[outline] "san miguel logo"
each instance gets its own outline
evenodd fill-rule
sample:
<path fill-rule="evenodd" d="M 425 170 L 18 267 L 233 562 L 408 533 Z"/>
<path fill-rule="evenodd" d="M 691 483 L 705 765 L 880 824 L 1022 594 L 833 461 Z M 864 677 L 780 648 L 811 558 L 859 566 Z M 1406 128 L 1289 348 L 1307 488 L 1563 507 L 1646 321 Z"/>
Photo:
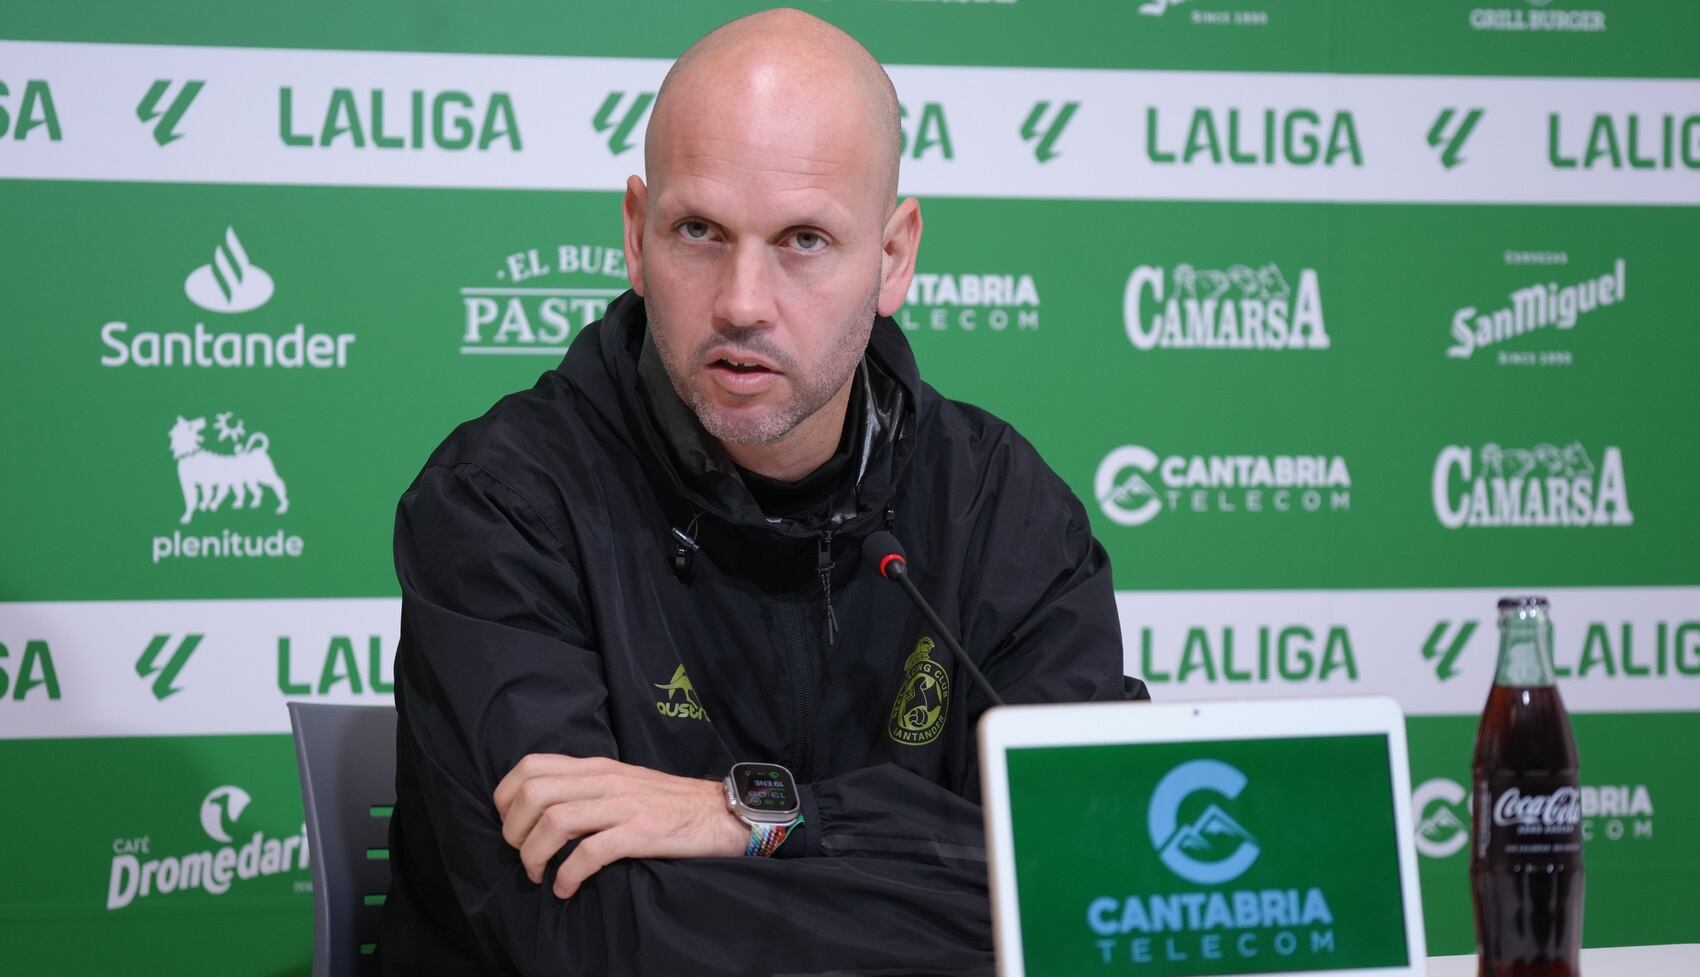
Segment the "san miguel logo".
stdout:
<path fill-rule="evenodd" d="M 1138 350 L 1169 349 L 1319 350 L 1330 348 L 1317 272 L 1312 268 L 1299 268 L 1293 281 L 1272 261 L 1260 266 L 1237 264 L 1221 268 L 1206 268 L 1184 263 L 1169 268 L 1140 264 L 1130 272 L 1124 291 L 1124 325 L 1129 342 Z"/>
<path fill-rule="evenodd" d="M 1468 446 L 1453 445 L 1443 448 L 1435 460 L 1432 476 L 1432 503 L 1437 520 L 1444 528 L 1628 526 L 1633 524 L 1620 448 L 1606 446 L 1598 463 L 1579 441 L 1563 446 L 1543 442 L 1530 448 L 1505 447 L 1491 442 L 1474 451 Z"/>
<path fill-rule="evenodd" d="M 922 637 L 904 664 L 905 673 L 902 685 L 893 703 L 888 724 L 888 733 L 892 740 L 901 745 L 925 745 L 937 739 L 944 730 L 950 692 L 950 679 L 945 669 L 930 656 L 935 644 L 931 637 Z"/>
<path fill-rule="evenodd" d="M 283 516 L 290 508 L 287 487 L 271 457 L 271 441 L 264 432 L 249 432 L 244 421 L 228 410 L 213 417 L 214 444 L 207 444 L 207 418 L 178 416 L 167 432 L 170 453 L 174 462 L 183 507 L 177 522 L 183 527 L 206 522 L 214 513 L 267 510 L 270 516 Z M 305 548 L 302 538 L 278 529 L 269 535 L 245 533 L 223 526 L 208 535 L 185 535 L 182 529 L 152 538 L 152 563 L 172 558 L 239 557 L 299 557 Z"/>
<path fill-rule="evenodd" d="M 1509 292 L 1504 304 L 1494 309 L 1468 306 L 1457 309 L 1451 320 L 1452 345 L 1445 350 L 1448 358 L 1469 359 L 1474 353 L 1540 331 L 1569 332 L 1587 315 L 1623 302 L 1627 294 L 1627 260 L 1618 257 L 1608 272 L 1561 285 L 1558 281 L 1535 282 Z M 1571 357 L 1567 351 L 1514 352 L 1499 351 L 1497 360 L 1502 365 L 1569 364 Z"/>

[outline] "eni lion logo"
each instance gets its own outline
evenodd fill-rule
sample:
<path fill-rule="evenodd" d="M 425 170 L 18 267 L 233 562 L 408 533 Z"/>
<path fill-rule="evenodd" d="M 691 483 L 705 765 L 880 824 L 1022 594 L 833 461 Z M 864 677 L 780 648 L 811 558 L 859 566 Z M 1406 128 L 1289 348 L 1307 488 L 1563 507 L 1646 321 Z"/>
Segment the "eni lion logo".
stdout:
<path fill-rule="evenodd" d="M 229 411 L 217 415 L 215 425 L 220 441 L 233 441 L 233 454 L 223 454 L 208 450 L 203 445 L 205 417 L 189 419 L 179 416 L 169 433 L 171 450 L 176 462 L 180 486 L 185 506 L 180 522 L 188 525 L 196 511 L 217 511 L 229 496 L 234 508 L 257 507 L 263 502 L 263 490 L 269 488 L 277 498 L 276 514 L 286 513 L 289 506 L 285 484 L 278 474 L 269 455 L 270 439 L 263 433 L 247 434 L 244 424 Z"/>
<path fill-rule="evenodd" d="M 893 705 L 888 724 L 888 733 L 894 742 L 904 745 L 925 745 L 937 739 L 944 729 L 950 690 L 949 676 L 943 667 L 929 656 L 935 645 L 931 637 L 921 637 L 913 653 L 906 659 L 904 680 Z"/>

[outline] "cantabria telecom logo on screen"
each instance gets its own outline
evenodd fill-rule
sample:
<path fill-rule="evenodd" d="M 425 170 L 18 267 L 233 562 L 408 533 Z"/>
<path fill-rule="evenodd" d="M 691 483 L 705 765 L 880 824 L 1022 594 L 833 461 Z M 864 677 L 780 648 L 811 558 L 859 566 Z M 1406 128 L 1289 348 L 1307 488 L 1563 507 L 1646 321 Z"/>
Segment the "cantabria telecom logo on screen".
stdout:
<path fill-rule="evenodd" d="M 1351 477 L 1342 456 L 1310 455 L 1174 455 L 1162 457 L 1144 446 L 1126 445 L 1112 450 L 1101 462 L 1094 477 L 1094 492 L 1103 513 L 1115 524 L 1130 527 L 1146 524 L 1163 511 L 1195 513 L 1322 511 L 1341 511 L 1350 509 Z"/>
<path fill-rule="evenodd" d="M 1206 268 L 1182 263 L 1169 268 L 1142 264 L 1131 271 L 1124 290 L 1124 325 L 1130 343 L 1139 351 L 1158 349 L 1261 350 L 1322 350 L 1330 347 L 1317 271 L 1312 268 L 1299 268 L 1295 285 L 1276 263 L 1255 267 L 1239 263 L 1225 268 Z"/>
<path fill-rule="evenodd" d="M 130 367 L 345 369 L 355 334 L 309 332 L 302 323 L 278 333 L 262 324 L 251 324 L 246 329 L 220 332 L 209 330 L 204 322 L 195 322 L 192 329 L 169 330 L 133 329 L 128 321 L 114 320 L 102 326 L 98 335 L 107 352 L 100 359 L 101 366 L 113 368 Z M 277 294 L 273 276 L 253 260 L 233 227 L 227 227 L 222 240 L 214 247 L 210 262 L 193 269 L 184 281 L 182 292 L 199 308 L 222 315 L 236 315 L 260 310 Z"/>
<path fill-rule="evenodd" d="M 289 512 L 287 487 L 272 459 L 270 438 L 263 432 L 249 432 L 244 421 L 228 410 L 213 417 L 214 446 L 206 444 L 207 418 L 178 416 L 167 432 L 170 453 L 174 461 L 183 508 L 178 520 L 185 527 L 198 520 L 203 523 L 229 506 L 229 513 L 244 509 L 247 523 L 259 509 L 268 508 L 274 517 Z M 305 548 L 303 538 L 278 529 L 269 534 L 250 534 L 226 527 L 210 535 L 185 534 L 181 529 L 151 538 L 152 563 L 172 558 L 299 557 Z"/>
<path fill-rule="evenodd" d="M 136 836 L 114 839 L 106 907 L 109 911 L 124 909 L 141 899 L 178 892 L 201 891 L 215 896 L 227 893 L 235 883 L 309 869 L 309 856 L 305 825 L 292 836 L 269 836 L 257 829 L 238 845 L 235 826 L 250 806 L 252 796 L 240 786 L 222 785 L 209 792 L 198 807 L 201 830 L 218 846 L 177 855 L 152 856 L 155 845 L 151 836 Z"/>
<path fill-rule="evenodd" d="M 1561 446 L 1543 442 L 1530 448 L 1505 447 L 1491 442 L 1474 451 L 1469 446 L 1451 445 L 1442 449 L 1435 460 L 1432 477 L 1432 502 L 1437 519 L 1444 528 L 1629 526 L 1633 524 L 1621 452 L 1617 446 L 1606 446 L 1598 464 L 1580 441 Z"/>
<path fill-rule="evenodd" d="M 1242 959 L 1271 955 L 1290 958 L 1301 953 L 1318 956 L 1335 952 L 1334 915 L 1322 890 L 1314 886 L 1303 889 L 1209 890 L 1093 898 L 1086 907 L 1086 921 L 1105 965 L 1120 957 L 1133 962 Z M 1217 759 L 1198 758 L 1176 765 L 1157 782 L 1148 805 L 1146 828 L 1152 849 L 1166 868 L 1182 881 L 1201 886 L 1222 886 L 1241 878 L 1264 853 L 1254 836 L 1222 807 L 1240 797 L 1250 781 L 1240 769 Z M 1181 808 L 1197 794 L 1214 798 L 1187 824 L 1180 821 Z"/>

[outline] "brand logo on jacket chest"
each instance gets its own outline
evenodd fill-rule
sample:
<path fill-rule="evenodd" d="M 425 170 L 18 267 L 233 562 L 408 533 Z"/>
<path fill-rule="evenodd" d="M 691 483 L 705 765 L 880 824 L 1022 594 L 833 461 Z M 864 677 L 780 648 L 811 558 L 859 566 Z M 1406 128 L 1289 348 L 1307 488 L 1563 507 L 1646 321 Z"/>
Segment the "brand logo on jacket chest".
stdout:
<path fill-rule="evenodd" d="M 937 739 L 944 729 L 950 690 L 950 681 L 947 671 L 929 656 L 936 643 L 929 637 L 922 637 L 905 663 L 904 680 L 893 704 L 888 723 L 888 734 L 894 742 L 904 745 L 925 745 Z"/>
<path fill-rule="evenodd" d="M 667 692 L 667 699 L 655 701 L 658 711 L 663 717 L 710 721 L 682 664 L 676 670 L 669 682 L 654 686 Z"/>

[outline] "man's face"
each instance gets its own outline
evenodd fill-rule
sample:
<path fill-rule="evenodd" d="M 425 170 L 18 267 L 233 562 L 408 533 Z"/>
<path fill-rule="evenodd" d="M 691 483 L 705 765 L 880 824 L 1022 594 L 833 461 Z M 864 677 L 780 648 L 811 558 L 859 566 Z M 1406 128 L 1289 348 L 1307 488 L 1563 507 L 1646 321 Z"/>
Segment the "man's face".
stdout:
<path fill-rule="evenodd" d="M 755 108 L 720 99 L 650 137 L 666 140 L 653 154 L 649 188 L 634 178 L 630 191 L 643 211 L 639 284 L 653 337 L 674 387 L 713 437 L 736 444 L 769 444 L 785 436 L 845 389 L 866 346 L 881 294 L 883 232 L 891 206 L 877 168 L 861 157 L 851 127 L 838 120 L 778 112 L 772 99 Z"/>

